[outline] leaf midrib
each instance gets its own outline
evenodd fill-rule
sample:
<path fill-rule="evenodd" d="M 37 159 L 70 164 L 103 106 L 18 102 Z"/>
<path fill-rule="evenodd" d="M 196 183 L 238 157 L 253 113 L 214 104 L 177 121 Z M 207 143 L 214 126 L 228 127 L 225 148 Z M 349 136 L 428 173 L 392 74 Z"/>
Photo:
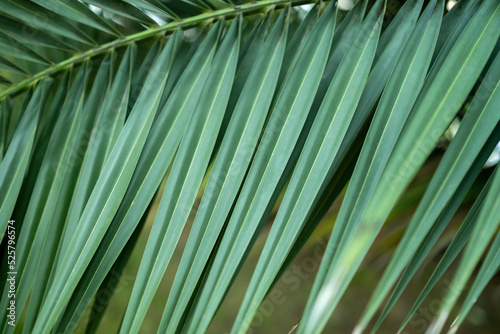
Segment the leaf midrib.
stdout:
<path fill-rule="evenodd" d="M 36 84 L 43 78 L 54 75 L 69 69 L 76 64 L 81 63 L 86 60 L 102 54 L 120 47 L 126 46 L 132 43 L 179 29 L 183 29 L 195 26 L 207 22 L 237 15 L 249 15 L 271 6 L 277 6 L 286 5 L 297 6 L 309 3 L 314 3 L 316 0 L 264 0 L 253 3 L 250 3 L 200 14 L 178 21 L 171 22 L 159 27 L 150 29 L 126 36 L 98 46 L 53 65 L 14 85 L 0 93 L 0 101 L 10 96 L 14 96 Z"/>

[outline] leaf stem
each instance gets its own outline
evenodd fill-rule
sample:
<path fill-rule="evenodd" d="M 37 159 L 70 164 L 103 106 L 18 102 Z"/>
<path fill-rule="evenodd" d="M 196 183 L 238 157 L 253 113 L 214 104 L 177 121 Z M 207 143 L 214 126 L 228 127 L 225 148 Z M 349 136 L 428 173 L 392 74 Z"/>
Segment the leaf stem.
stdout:
<path fill-rule="evenodd" d="M 58 73 L 67 69 L 75 64 L 80 63 L 88 59 L 119 47 L 125 46 L 134 42 L 146 39 L 178 29 L 186 29 L 197 25 L 200 23 L 232 16 L 240 14 L 248 15 L 257 12 L 270 6 L 290 5 L 293 6 L 317 2 L 314 0 L 265 0 L 254 2 L 204 13 L 181 20 L 168 23 L 162 26 L 150 29 L 126 36 L 98 46 L 53 65 L 22 81 L 14 85 L 0 93 L 0 100 L 10 96 L 15 95 L 36 84 L 44 78 Z"/>

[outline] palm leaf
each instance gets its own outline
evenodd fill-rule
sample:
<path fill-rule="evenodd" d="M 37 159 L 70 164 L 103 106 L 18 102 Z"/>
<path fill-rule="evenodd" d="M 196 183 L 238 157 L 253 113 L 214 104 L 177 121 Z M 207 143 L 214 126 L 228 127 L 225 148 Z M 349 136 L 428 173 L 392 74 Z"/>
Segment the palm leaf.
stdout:
<path fill-rule="evenodd" d="M 229 91 L 227 87 L 232 85 L 239 46 L 239 27 L 240 23 L 237 19 L 228 31 L 215 56 L 203 90 L 184 137 L 180 144 L 177 156 L 173 164 L 153 227 L 141 264 L 139 277 L 136 281 L 128 307 L 121 328 L 121 333 L 138 332 L 140 325 L 155 291 L 168 264 L 188 216 L 189 212 L 202 181 L 203 175 L 208 165 L 212 149 L 215 143 L 217 131 L 211 132 L 207 129 L 220 127 L 223 115 L 229 96 Z M 218 30 L 217 26 L 212 29 Z"/>
<path fill-rule="evenodd" d="M 162 53 L 160 57 L 154 72 L 149 76 L 136 104 L 122 130 L 115 146 L 103 168 L 104 172 L 100 176 L 81 215 L 79 223 L 71 240 L 72 247 L 70 251 L 63 255 L 60 266 L 56 272 L 53 283 L 42 306 L 40 314 L 34 326 L 34 331 L 48 332 L 54 325 L 65 304 L 64 300 L 68 301 L 78 281 L 91 258 L 87 254 L 93 254 L 117 210 L 132 176 L 157 109 L 162 90 L 165 83 L 169 67 L 160 65 L 169 64 L 175 52 L 177 41 L 175 36 Z M 61 290 L 62 294 L 51 294 L 52 290 Z M 136 127 L 141 131 L 135 131 Z"/>
<path fill-rule="evenodd" d="M 445 0 L 390 2 L 383 0 L 358 0 L 348 12 L 337 1 L 299 0 L 7 0 L 0 2 L 0 208 L 2 297 L 0 328 L 4 333 L 97 332 L 115 330 L 122 332 L 200 333 L 230 331 L 226 319 L 230 319 L 233 333 L 252 332 L 270 309 L 287 314 L 288 325 L 265 323 L 257 332 L 391 332 L 402 331 L 462 253 L 449 291 L 427 332 L 440 333 L 451 317 L 456 317 L 449 331 L 489 332 L 465 320 L 483 291 L 490 291 L 499 267 L 499 168 L 495 156 L 500 138 L 499 70 L 500 58 L 500 5 L 498 0 L 461 0 L 448 12 Z M 381 263 L 384 270 L 361 314 L 349 309 L 350 318 L 343 319 L 344 296 L 367 295 L 357 286 L 366 273 L 377 274 Z M 309 248 L 330 235 L 323 255 L 314 250 L 314 269 L 305 276 L 293 276 Z M 393 307 L 420 283 L 424 286 L 401 322 Z M 281 285 L 308 279 L 308 284 L 294 286 L 298 306 L 278 300 Z M 426 269 L 439 248 L 443 254 L 434 271 Z M 136 279 L 123 290 L 119 284 L 121 276 Z M 471 286 L 464 299 L 458 299 L 469 281 Z"/>

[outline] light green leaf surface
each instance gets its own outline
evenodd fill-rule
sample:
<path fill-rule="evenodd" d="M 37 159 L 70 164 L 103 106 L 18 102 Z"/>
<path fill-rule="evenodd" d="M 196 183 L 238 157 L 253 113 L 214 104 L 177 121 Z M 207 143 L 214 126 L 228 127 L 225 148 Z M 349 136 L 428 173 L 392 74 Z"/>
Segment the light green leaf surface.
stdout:
<path fill-rule="evenodd" d="M 63 0 L 30 0 L 41 6 L 46 8 L 51 11 L 69 19 L 78 22 L 85 24 L 108 33 L 114 33 L 110 26 L 91 10 L 79 1 Z"/>
<path fill-rule="evenodd" d="M 91 133 L 87 134 L 89 138 L 89 149 L 85 153 L 81 172 L 76 183 L 75 194 L 69 207 L 69 211 L 62 238 L 62 243 L 58 252 L 60 255 L 66 253 L 70 247 L 70 242 L 79 221 L 82 212 L 95 185 L 107 158 L 116 141 L 117 137 L 123 128 L 128 102 L 130 86 L 130 74 L 135 54 L 135 45 L 131 45 L 128 49 L 121 63 L 116 76 L 113 80 L 111 89 L 105 85 L 99 88 L 107 93 L 103 95 L 101 91 L 96 92 L 102 101 L 97 100 L 91 104 L 87 102 L 86 109 L 98 109 L 97 119 Z"/>
<path fill-rule="evenodd" d="M 69 300 L 71 295 L 107 229 L 122 200 L 133 173 L 151 126 L 168 73 L 169 66 L 164 65 L 170 63 L 175 53 L 178 38 L 172 38 L 163 51 L 152 73 L 148 78 L 142 91 L 117 141 L 90 196 L 71 241 L 72 247 L 68 253 L 64 254 L 61 260 L 61 265 L 56 272 L 53 283 L 42 306 L 41 310 L 34 327 L 35 332 L 49 333 Z M 57 290 L 59 293 L 50 293 Z"/>
<path fill-rule="evenodd" d="M 390 289 L 401 273 L 411 257 L 441 214 L 444 208 L 451 198 L 497 124 L 500 120 L 500 104 L 498 96 L 500 81 L 500 55 L 491 67 L 462 121 L 458 132 L 451 143 L 432 179 L 402 239 L 381 279 L 368 304 L 365 315 L 360 322 L 364 327 L 385 298 Z"/>
<path fill-rule="evenodd" d="M 136 227 L 152 199 L 174 156 L 205 82 L 217 43 L 219 29 L 215 26 L 195 55 L 173 91 L 170 99 L 160 113 L 151 130 L 129 186 L 120 206 L 107 232 L 89 265 L 88 269 L 76 287 L 75 292 L 58 325 L 59 331 L 72 331 L 99 287 Z"/>
<path fill-rule="evenodd" d="M 466 247 L 459 266 L 452 281 L 448 292 L 436 319 L 428 328 L 427 333 L 431 333 L 441 331 L 452 309 L 479 261 L 482 255 L 500 224 L 500 198 L 498 194 L 500 190 L 500 168 L 496 168 L 492 177 L 493 179 L 487 194 L 477 216 L 478 223 L 474 226 L 471 237 Z M 447 333 L 454 333 L 458 328 L 458 326 L 451 328 Z"/>
<path fill-rule="evenodd" d="M 189 333 L 205 331 L 214 315 L 223 296 L 249 245 L 258 226 L 255 222 L 261 221 L 283 171 L 285 164 L 293 150 L 293 145 L 297 140 L 306 117 L 314 96 L 319 83 L 319 79 L 327 60 L 327 51 L 330 47 L 335 23 L 334 6 L 330 5 L 316 24 L 299 55 L 293 70 L 287 77 L 271 113 L 269 120 L 239 196 L 243 200 L 237 201 L 212 268 L 202 289 L 187 324 L 184 330 Z"/>
<path fill-rule="evenodd" d="M 268 290 L 304 224 L 315 199 L 310 195 L 318 192 L 324 181 L 354 113 L 373 61 L 381 28 L 381 18 L 379 14 L 380 2 L 379 7 L 375 7 L 364 22 L 359 34 L 355 39 L 339 66 L 322 103 L 294 171 L 267 241 L 247 292 L 232 332 L 244 332 L 248 327 L 260 303 Z"/>
<path fill-rule="evenodd" d="M 120 333 L 137 333 L 144 317 L 168 264 L 185 224 L 199 188 L 209 161 L 228 101 L 229 93 L 234 77 L 239 49 L 240 22 L 237 18 L 232 24 L 220 46 L 215 57 L 204 88 L 176 156 L 164 192 L 141 263 L 128 306 L 120 329 Z"/>
<path fill-rule="evenodd" d="M 46 30 L 59 36 L 70 38 L 79 42 L 89 44 L 89 42 L 85 35 L 80 32 L 71 25 L 65 19 L 54 12 L 48 10 L 28 0 L 6 0 L 0 2 L 0 10 L 37 29 Z"/>
<path fill-rule="evenodd" d="M 488 331 L 493 325 L 492 307 L 485 307 L 479 293 L 491 292 L 491 281 L 498 269 L 498 171 L 491 175 L 497 161 L 500 136 L 498 87 L 500 55 L 500 5 L 498 0 L 462 0 L 454 5 L 446 0 L 411 1 L 357 0 L 349 11 L 341 1 L 325 0 L 0 0 L 0 191 L 0 230 L 14 218 L 16 282 L 7 281 L 12 254 L 12 228 L 1 240 L 4 258 L 0 263 L 2 333 L 116 332 L 192 333 L 231 332 L 387 332 L 417 321 L 420 331 L 439 332 L 458 314 L 449 331 Z M 444 299 L 442 312 L 429 329 L 412 317 L 469 241 L 451 289 L 457 293 Z M 362 314 L 348 308 L 351 297 L 360 297 L 360 284 L 383 264 L 388 264 L 372 291 Z M 298 268 L 312 251 L 317 262 L 326 245 L 319 271 L 302 276 L 285 304 L 276 300 L 282 286 L 297 282 Z M 444 254 L 423 290 L 415 290 L 426 278 L 426 265 L 436 252 Z M 480 328 L 474 312 L 464 321 L 476 299 L 488 316 Z M 420 296 L 400 325 L 398 314 L 406 314 L 410 291 L 403 293 L 408 284 Z M 16 318 L 7 308 L 13 297 L 11 289 L 16 288 Z M 472 289 L 458 300 L 470 279 Z M 472 274 L 477 266 L 478 274 L 472 286 Z M 121 276 L 128 284 L 115 285 Z M 269 300 L 275 312 L 269 317 Z M 397 301 L 399 310 L 389 313 Z"/>
<path fill-rule="evenodd" d="M 361 223 L 354 241 L 350 244 L 348 254 L 344 245 L 344 258 L 338 256 L 338 262 L 330 268 L 345 268 L 341 270 L 330 270 L 325 282 L 314 296 L 320 295 L 325 291 L 326 296 L 333 296 L 333 291 L 338 290 L 338 284 L 354 274 L 351 268 L 358 266 L 397 199 L 405 188 L 450 122 L 473 85 L 473 81 L 461 79 L 467 77 L 477 78 L 488 57 L 494 46 L 490 41 L 498 39 L 497 20 L 494 20 L 496 4 L 489 0 L 480 10 L 488 19 L 480 15 L 473 18 L 446 58 L 441 67 L 437 67 L 437 73 L 429 84 L 427 90 L 424 84 L 423 92 L 417 101 L 401 137 L 397 144 L 371 200 L 361 218 Z M 322 301 L 317 301 L 316 307 L 321 308 Z M 310 312 L 315 315 L 317 309 L 312 308 Z M 462 69 L 456 72 L 456 68 Z"/>
<path fill-rule="evenodd" d="M 38 121 L 41 111 L 51 80 L 48 80 L 38 87 L 35 93 L 32 97 L 17 128 L 2 160 L 0 164 L 0 202 L 0 234 L 4 234 L 9 220 L 12 219 L 12 214 L 22 183 L 24 177 L 27 170 L 31 151 L 35 137 Z M 6 117 L 8 109 L 2 104 L 2 117 Z M 10 101 L 4 101 L 5 105 Z"/>
<path fill-rule="evenodd" d="M 226 133 L 225 138 L 222 143 L 203 197 L 193 224 L 193 228 L 187 243 L 187 247 L 180 264 L 169 296 L 160 327 L 159 332 L 175 332 L 204 268 L 215 245 L 218 237 L 228 216 L 255 149 L 269 109 L 276 85 L 285 45 L 287 29 L 286 22 L 286 10 L 280 16 L 263 46 L 262 52 L 258 57 L 238 100 Z"/>
<path fill-rule="evenodd" d="M 408 323 L 414 314 L 428 295 L 431 290 L 442 276 L 462 250 L 465 245 L 470 238 L 473 229 L 479 221 L 477 220 L 479 211 L 484 201 L 484 199 L 491 185 L 491 178 L 476 200 L 456 234 L 428 281 L 412 307 L 405 318 L 399 330 L 400 333 Z"/>
<path fill-rule="evenodd" d="M 72 150 L 81 121 L 84 96 L 84 87 L 86 78 L 87 66 L 84 65 L 79 71 L 65 101 L 64 105 L 60 111 L 64 116 L 59 118 L 52 131 L 45 155 L 42 162 L 37 180 L 30 198 L 22 228 L 23 232 L 18 240 L 16 250 L 16 282 L 19 292 L 16 296 L 16 304 L 19 309 L 23 309 L 34 281 L 44 245 L 45 237 L 49 230 L 50 225 L 57 209 L 56 205 L 62 188 L 67 185 L 63 183 L 66 174 L 72 172 L 69 163 L 72 154 Z M 0 303 L 5 306 L 8 302 L 7 293 Z M 4 326 L 2 322 L 2 331 Z"/>
<path fill-rule="evenodd" d="M 490 249 L 483 263 L 479 272 L 476 277 L 472 286 L 469 291 L 468 295 L 463 303 L 458 315 L 454 322 L 453 321 L 451 332 L 455 332 L 460 326 L 478 298 L 480 294 L 487 284 L 499 270 L 500 266 L 500 233 L 498 233 L 494 241 L 491 245 Z"/>
<path fill-rule="evenodd" d="M 497 142 L 500 141 L 500 126 L 497 126 L 484 147 L 483 147 L 464 178 L 443 211 L 414 254 L 408 265 L 402 274 L 379 318 L 371 332 L 375 332 L 397 300 L 400 296 L 412 277 L 414 276 L 441 235 L 454 215 L 481 171 Z M 461 235 L 461 230 L 466 226 L 465 222 L 456 233 L 457 237 Z M 450 244 L 446 253 L 453 248 Z M 447 253 L 442 259 L 446 259 Z M 408 314 L 407 319 L 412 316 Z M 415 309 L 416 304 L 412 309 Z"/>

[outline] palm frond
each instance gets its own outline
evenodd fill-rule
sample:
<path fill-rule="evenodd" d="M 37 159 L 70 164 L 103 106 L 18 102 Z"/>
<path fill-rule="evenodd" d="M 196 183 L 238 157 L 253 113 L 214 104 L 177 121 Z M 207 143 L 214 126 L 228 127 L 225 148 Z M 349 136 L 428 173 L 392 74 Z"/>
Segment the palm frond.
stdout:
<path fill-rule="evenodd" d="M 499 269 L 500 167 L 487 167 L 500 139 L 500 3 L 496 0 L 461 0 L 448 13 L 445 0 L 411 0 L 400 6 L 386 0 L 360 0 L 347 12 L 335 1 L 295 0 L 7 0 L 0 2 L 0 218 L 3 287 L 0 301 L 2 333 L 74 332 L 84 325 L 87 333 L 97 333 L 105 310 L 117 305 L 101 296 L 117 294 L 119 279 L 132 264 L 137 273 L 121 319 L 114 319 L 121 333 L 141 333 L 156 295 L 164 301 L 155 325 L 161 333 L 207 333 L 231 288 L 239 289 L 249 254 L 259 253 L 255 268 L 232 320 L 231 334 L 250 332 L 259 309 L 297 257 L 319 235 L 331 234 L 308 295 L 291 320 L 297 333 L 319 333 L 332 325 L 329 321 L 369 255 L 376 258 L 381 236 L 400 220 L 401 231 L 379 281 L 351 330 L 356 333 L 381 331 L 394 307 L 427 263 L 438 244 L 445 244 L 443 255 L 393 331 L 403 331 L 426 298 L 450 268 L 456 268 L 450 288 L 426 332 L 441 333 L 451 317 L 449 333 L 456 332 Z M 164 276 L 172 282 L 166 294 L 162 287 Z M 86 325 L 82 319 L 89 310 L 92 316 Z"/>

